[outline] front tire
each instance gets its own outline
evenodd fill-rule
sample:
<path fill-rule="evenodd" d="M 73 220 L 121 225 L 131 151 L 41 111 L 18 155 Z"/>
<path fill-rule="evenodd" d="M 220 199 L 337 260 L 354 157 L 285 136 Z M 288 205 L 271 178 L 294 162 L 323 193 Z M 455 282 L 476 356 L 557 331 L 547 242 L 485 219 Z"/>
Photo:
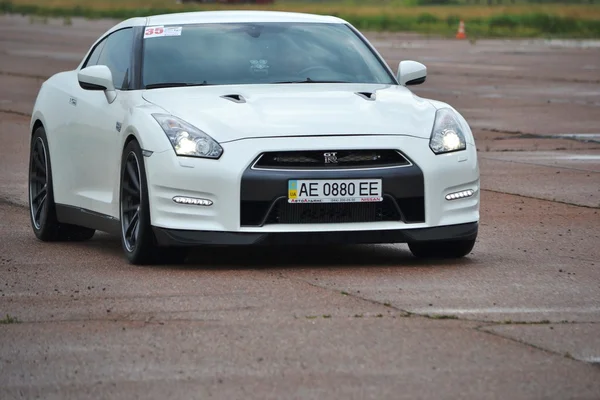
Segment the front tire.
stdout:
<path fill-rule="evenodd" d="M 142 265 L 165 263 L 182 263 L 187 255 L 185 249 L 171 248 L 162 248 L 157 245 L 151 224 L 148 188 L 144 160 L 141 147 L 135 139 L 128 143 L 123 152 L 121 166 L 120 197 L 120 207 L 121 241 L 126 257 L 131 264 Z"/>
<path fill-rule="evenodd" d="M 469 254 L 475 245 L 476 239 L 469 239 L 465 240 L 434 241 L 426 242 L 416 242 L 408 243 L 409 249 L 415 257 L 422 258 L 432 258 L 443 259 L 460 258 Z"/>
<path fill-rule="evenodd" d="M 56 212 L 56 206 L 54 199 L 51 163 L 48 143 L 45 129 L 40 126 L 35 131 L 31 140 L 28 187 L 30 219 L 33 230 L 37 238 L 43 241 L 83 241 L 91 239 L 95 235 L 95 230 L 83 227 L 58 222 Z"/>

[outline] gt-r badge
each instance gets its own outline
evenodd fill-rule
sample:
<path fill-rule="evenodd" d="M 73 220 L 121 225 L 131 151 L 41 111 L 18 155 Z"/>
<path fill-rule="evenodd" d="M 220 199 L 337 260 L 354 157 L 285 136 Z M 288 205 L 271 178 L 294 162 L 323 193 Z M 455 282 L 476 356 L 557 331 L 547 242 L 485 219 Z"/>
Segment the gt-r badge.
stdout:
<path fill-rule="evenodd" d="M 325 164 L 332 163 L 338 163 L 337 152 L 331 152 L 329 153 L 324 153 L 323 155 Z"/>
<path fill-rule="evenodd" d="M 116 128 L 117 132 L 121 132 L 122 124 L 120 122 L 116 122 Z"/>

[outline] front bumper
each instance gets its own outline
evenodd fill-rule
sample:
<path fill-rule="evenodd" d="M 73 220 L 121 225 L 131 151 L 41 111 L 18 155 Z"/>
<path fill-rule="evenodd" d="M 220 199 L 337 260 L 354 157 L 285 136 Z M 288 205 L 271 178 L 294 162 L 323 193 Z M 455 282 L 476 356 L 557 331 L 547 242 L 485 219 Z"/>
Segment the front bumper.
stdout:
<path fill-rule="evenodd" d="M 300 232 L 286 232 L 256 233 L 173 230 L 153 227 L 155 235 L 159 246 L 178 246 L 182 247 L 206 245 L 313 245 L 404 243 L 461 240 L 474 240 L 478 233 L 478 222 L 465 224 L 429 228 L 365 231 Z"/>
<path fill-rule="evenodd" d="M 321 232 L 327 234 L 333 232 L 350 235 L 360 231 L 388 231 L 409 230 L 467 224 L 479 221 L 479 172 L 475 147 L 469 144 L 465 151 L 436 156 L 429 148 L 427 139 L 405 136 L 370 135 L 366 136 L 289 137 L 248 139 L 223 144 L 225 154 L 218 160 L 177 157 L 171 149 L 145 158 L 150 204 L 151 225 L 166 231 L 216 232 L 253 234 L 251 242 L 262 240 L 261 235 L 272 233 L 296 233 Z M 243 201 L 275 201 L 275 196 L 287 195 L 287 178 L 326 178 L 328 174 L 337 178 L 380 177 L 384 179 L 384 192 L 388 192 L 398 201 L 420 197 L 422 201 L 423 215 L 396 221 L 283 224 L 243 223 Z M 337 173 L 312 171 L 304 173 L 249 171 L 251 165 L 262 152 L 291 150 L 356 149 L 387 149 L 399 150 L 411 160 L 416 168 L 396 168 L 383 171 L 369 170 L 348 170 L 342 176 Z M 173 197 L 184 196 L 211 200 L 213 204 L 209 207 L 174 203 Z M 450 201 L 444 199 L 447 194 L 470 189 L 475 192 L 472 197 Z"/>

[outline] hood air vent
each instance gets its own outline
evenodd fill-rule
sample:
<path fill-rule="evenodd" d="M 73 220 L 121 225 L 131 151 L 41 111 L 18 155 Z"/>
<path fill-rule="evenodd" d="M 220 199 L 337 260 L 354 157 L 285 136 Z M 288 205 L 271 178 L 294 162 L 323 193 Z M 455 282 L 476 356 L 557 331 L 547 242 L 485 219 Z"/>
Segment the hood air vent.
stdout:
<path fill-rule="evenodd" d="M 376 94 L 372 92 L 356 92 L 357 95 L 364 98 L 365 99 L 371 101 L 375 101 L 376 99 Z"/>
<path fill-rule="evenodd" d="M 244 103 L 246 102 L 245 98 L 241 95 L 237 94 L 228 94 L 230 95 L 226 95 L 220 96 L 223 98 L 227 100 L 229 100 L 236 103 Z"/>

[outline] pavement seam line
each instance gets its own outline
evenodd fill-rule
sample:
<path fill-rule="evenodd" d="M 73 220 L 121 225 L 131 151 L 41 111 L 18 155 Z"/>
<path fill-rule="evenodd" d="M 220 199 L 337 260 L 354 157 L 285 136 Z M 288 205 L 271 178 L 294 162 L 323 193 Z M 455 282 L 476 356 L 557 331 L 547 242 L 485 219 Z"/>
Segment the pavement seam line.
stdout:
<path fill-rule="evenodd" d="M 553 203 L 557 203 L 566 205 L 590 209 L 595 210 L 600 209 L 600 207 L 572 203 L 564 201 L 558 200 L 552 200 L 543 198 L 520 194 L 501 191 L 502 190 L 486 189 L 482 188 L 481 191 L 485 191 L 493 193 L 502 194 L 507 195 L 536 200 L 544 201 Z"/>
<path fill-rule="evenodd" d="M 571 136 L 560 136 L 560 134 L 541 134 L 519 131 L 521 130 L 510 130 L 494 128 L 474 128 L 473 133 L 477 136 L 478 131 L 513 135 L 517 137 L 494 139 L 491 140 L 519 139 L 554 139 L 567 140 L 579 142 L 584 143 L 600 143 L 600 141 L 594 138 L 584 139 L 583 137 Z M 594 133 L 586 133 L 591 135 L 597 135 Z M 583 133 L 579 135 L 587 135 Z"/>
<path fill-rule="evenodd" d="M 412 312 L 395 306 L 391 303 L 383 302 L 360 296 L 358 296 L 349 292 L 332 288 L 332 289 L 315 284 L 305 279 L 286 276 L 287 279 L 291 280 L 300 281 L 313 287 L 342 294 L 343 295 L 367 302 L 371 304 L 386 307 L 402 313 L 401 317 L 405 318 L 416 317 L 431 320 L 449 320 L 465 322 L 481 323 L 486 321 L 481 321 L 461 318 L 455 315 L 446 314 L 434 315 L 424 314 Z"/>
<path fill-rule="evenodd" d="M 443 68 L 442 71 L 435 71 L 435 75 L 452 76 L 470 77 L 487 78 L 496 78 L 504 80 L 508 79 L 533 81 L 540 82 L 552 82 L 575 83 L 587 83 L 596 84 L 600 83 L 600 80 L 596 79 L 584 79 L 556 77 L 548 77 L 550 78 L 542 77 L 528 76 L 508 74 L 503 75 L 495 74 L 463 73 L 459 73 L 455 72 L 451 73 L 443 72 Z"/>
<path fill-rule="evenodd" d="M 45 80 L 49 79 L 50 76 L 45 76 L 29 74 L 15 72 L 5 71 L 0 71 L 0 76 L 6 76 L 13 77 L 26 78 L 40 80 Z"/>
<path fill-rule="evenodd" d="M 480 159 L 502 162 L 520 164 L 527 165 L 531 165 L 541 167 L 557 169 L 571 170 L 590 174 L 588 173 L 600 174 L 600 171 L 588 170 L 577 168 L 565 166 L 560 166 L 543 164 L 521 161 L 492 158 L 480 155 L 479 156 Z"/>
<path fill-rule="evenodd" d="M 0 197 L 0 204 L 9 205 L 7 206 L 12 206 L 20 208 L 28 208 L 28 205 L 21 203 L 18 202 L 12 199 L 1 196 Z"/>
<path fill-rule="evenodd" d="M 0 109 L 0 113 L 3 113 L 16 115 L 28 117 L 30 117 L 33 115 L 30 113 L 24 112 L 8 109 Z"/>
<path fill-rule="evenodd" d="M 346 291 L 333 288 L 329 288 L 315 284 L 305 279 L 286 276 L 282 274 L 278 276 L 285 276 L 288 280 L 304 282 L 310 286 L 324 290 L 343 293 L 342 295 L 350 297 L 370 303 L 374 305 L 378 305 L 393 309 L 404 314 L 402 317 L 418 317 L 431 320 L 450 320 L 485 324 L 485 326 L 528 325 L 552 325 L 585 324 L 600 324 L 600 322 L 580 321 L 561 321 L 553 322 L 527 321 L 523 322 L 517 321 L 509 323 L 504 323 L 498 320 L 486 320 L 462 318 L 454 314 L 435 314 L 433 315 L 413 312 L 408 310 L 397 307 L 390 303 L 383 303 L 379 301 L 356 295 Z M 472 329 L 479 329 L 482 325 Z"/>
<path fill-rule="evenodd" d="M 585 365 L 594 366 L 594 363 L 587 362 L 574 357 L 568 352 L 564 353 L 560 353 L 528 342 L 508 336 L 505 336 L 499 333 L 491 331 L 486 330 L 487 326 L 479 326 L 472 329 L 479 332 L 500 338 L 516 343 L 529 347 L 536 350 L 542 351 L 549 354 L 559 356 L 563 358 L 571 360 L 585 364 Z"/>
<path fill-rule="evenodd" d="M 305 279 L 301 278 L 292 277 L 282 274 L 279 276 L 283 276 L 287 279 L 293 281 L 301 282 L 315 288 L 331 292 L 337 293 L 343 296 L 347 296 L 356 299 L 375 305 L 381 306 L 390 309 L 401 312 L 406 315 L 401 315 L 401 317 L 410 317 L 413 315 L 418 315 L 394 306 L 390 303 L 382 303 L 376 300 L 371 299 L 355 295 L 349 292 L 332 288 L 323 287 L 323 286 L 315 284 Z"/>

